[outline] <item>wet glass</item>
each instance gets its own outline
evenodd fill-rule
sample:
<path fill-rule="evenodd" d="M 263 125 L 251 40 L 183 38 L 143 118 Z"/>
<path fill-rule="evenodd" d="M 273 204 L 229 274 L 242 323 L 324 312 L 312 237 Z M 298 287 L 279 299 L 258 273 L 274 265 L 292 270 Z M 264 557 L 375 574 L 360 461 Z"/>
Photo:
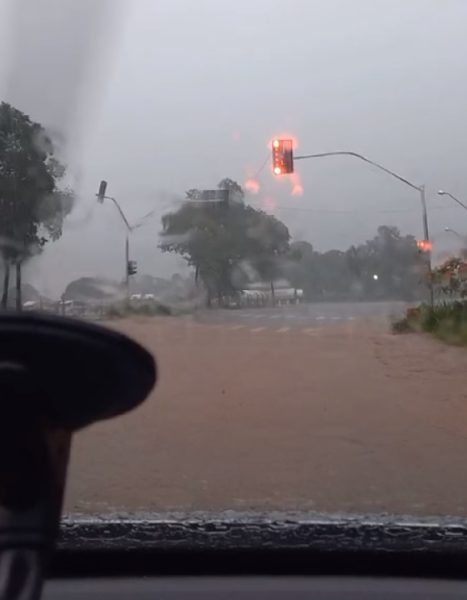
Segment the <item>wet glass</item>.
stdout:
<path fill-rule="evenodd" d="M 111 1 L 55 0 L 4 0 L 0 5 L 2 27 L 0 73 L 0 277 L 2 310 L 49 313 L 94 322 L 129 335 L 156 355 L 161 379 L 143 406 L 123 417 L 97 424 L 75 436 L 66 502 L 68 515 L 121 515 L 234 511 L 467 516 L 467 485 L 463 465 L 467 444 L 467 418 L 464 410 L 467 325 L 467 180 L 464 166 L 467 147 L 465 64 L 467 5 L 461 0 L 312 0 L 229 2 L 210 0 Z"/>

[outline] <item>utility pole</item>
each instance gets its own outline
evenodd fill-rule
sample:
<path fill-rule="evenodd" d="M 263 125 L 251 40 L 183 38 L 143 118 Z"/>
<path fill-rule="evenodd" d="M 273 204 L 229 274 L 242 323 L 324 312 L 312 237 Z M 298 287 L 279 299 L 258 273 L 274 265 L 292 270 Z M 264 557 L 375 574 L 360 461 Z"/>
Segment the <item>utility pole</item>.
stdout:
<path fill-rule="evenodd" d="M 139 227 L 143 224 L 144 220 L 154 215 L 154 210 L 142 217 L 139 222 L 131 226 L 118 202 L 115 198 L 106 195 L 107 182 L 103 180 L 100 183 L 98 192 L 96 195 L 98 202 L 103 203 L 104 199 L 111 200 L 117 209 L 120 216 L 126 228 L 125 245 L 125 253 L 124 280 L 127 300 L 129 300 L 130 276 L 136 273 L 136 261 L 130 261 L 129 238 L 130 233 L 135 229 Z"/>
<path fill-rule="evenodd" d="M 130 284 L 129 286 L 130 278 L 129 267 L 130 263 L 129 252 L 129 232 L 128 230 L 126 234 L 125 245 L 125 280 L 126 294 L 128 300 L 130 296 Z M 133 289 L 135 289 L 134 287 L 133 285 Z"/>
<path fill-rule="evenodd" d="M 420 188 L 420 194 L 422 206 L 423 224 L 424 237 L 426 241 L 429 241 L 429 236 L 428 219 L 426 203 L 425 192 L 425 186 L 421 184 Z M 429 282 L 428 289 L 429 287 L 429 294 L 430 306 L 433 307 L 434 305 L 434 294 L 432 274 L 431 257 L 431 248 L 430 246 L 426 253 L 427 261 L 427 267 Z"/>
<path fill-rule="evenodd" d="M 422 219 L 423 233 L 428 249 L 426 252 L 426 259 L 428 283 L 429 297 L 430 306 L 434 305 L 434 298 L 431 263 L 431 245 L 429 235 L 428 219 L 425 195 L 425 185 L 416 185 L 393 171 L 376 162 L 369 159 L 361 154 L 351 151 L 336 151 L 298 156 L 293 157 L 294 160 L 299 160 L 337 156 L 348 156 L 356 158 L 373 166 L 403 183 L 409 187 L 416 190 L 419 194 L 422 208 Z"/>

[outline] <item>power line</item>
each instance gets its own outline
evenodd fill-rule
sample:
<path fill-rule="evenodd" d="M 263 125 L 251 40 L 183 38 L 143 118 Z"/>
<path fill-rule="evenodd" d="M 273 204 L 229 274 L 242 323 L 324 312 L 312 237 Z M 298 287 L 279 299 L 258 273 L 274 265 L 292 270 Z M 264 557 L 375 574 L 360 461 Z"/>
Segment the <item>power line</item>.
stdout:
<path fill-rule="evenodd" d="M 258 170 L 255 174 L 252 179 L 256 180 L 260 177 L 259 176 L 269 162 L 270 160 L 270 153 L 269 150 L 264 161 Z"/>
<path fill-rule="evenodd" d="M 340 214 L 365 213 L 369 212 L 378 213 L 415 213 L 419 210 L 410 208 L 404 209 L 379 209 L 375 208 L 345 209 L 326 209 L 302 207 L 289 206 L 282 204 L 276 204 L 270 208 L 272 209 L 289 210 L 294 211 L 319 213 Z M 444 206 L 432 206 L 429 210 L 451 210 L 456 207 Z M 258 199 L 256 202 L 260 202 Z"/>

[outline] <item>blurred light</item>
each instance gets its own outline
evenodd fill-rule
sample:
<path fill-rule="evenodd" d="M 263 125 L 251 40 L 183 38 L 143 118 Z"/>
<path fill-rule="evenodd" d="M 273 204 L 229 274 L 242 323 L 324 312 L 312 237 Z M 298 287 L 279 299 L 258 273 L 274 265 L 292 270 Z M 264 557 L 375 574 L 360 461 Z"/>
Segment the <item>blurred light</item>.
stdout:
<path fill-rule="evenodd" d="M 244 188 L 249 192 L 254 194 L 258 194 L 260 190 L 260 185 L 258 181 L 252 178 L 250 178 L 246 180 L 244 184 Z"/>
<path fill-rule="evenodd" d="M 373 278 L 376 282 L 379 278 L 378 274 L 373 274 Z"/>
<path fill-rule="evenodd" d="M 292 185 L 292 190 L 291 192 L 292 196 L 302 196 L 304 192 L 304 190 L 299 173 L 298 172 L 294 172 L 289 176 L 291 177 Z"/>
<path fill-rule="evenodd" d="M 430 252 L 432 249 L 432 242 L 428 240 L 417 240 L 417 248 L 422 252 Z"/>
<path fill-rule="evenodd" d="M 281 173 L 281 168 L 277 166 L 274 168 L 274 172 L 276 175 L 280 175 Z"/>
<path fill-rule="evenodd" d="M 274 212 L 277 206 L 277 203 L 274 198 L 270 197 L 264 197 L 266 198 L 262 199 L 261 204 L 262 209 L 268 212 Z"/>
<path fill-rule="evenodd" d="M 301 184 L 300 183 L 296 183 L 293 185 L 292 192 L 292 196 L 302 196 L 304 192 L 304 190 Z"/>
<path fill-rule="evenodd" d="M 275 148 L 279 148 L 280 143 L 279 140 L 278 141 L 277 139 L 273 141 L 273 147 Z"/>

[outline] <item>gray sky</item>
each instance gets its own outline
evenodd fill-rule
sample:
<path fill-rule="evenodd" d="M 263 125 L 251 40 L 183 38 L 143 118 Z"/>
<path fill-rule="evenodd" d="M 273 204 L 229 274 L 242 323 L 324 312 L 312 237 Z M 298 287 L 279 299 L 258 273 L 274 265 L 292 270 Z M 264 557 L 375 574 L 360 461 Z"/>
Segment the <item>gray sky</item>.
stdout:
<path fill-rule="evenodd" d="M 60 241 L 49 246 L 42 257 L 29 266 L 29 279 L 47 294 L 58 295 L 72 278 L 87 275 L 122 276 L 124 232 L 113 205 L 97 205 L 93 196 L 101 178 L 109 180 L 108 193 L 118 198 L 131 222 L 155 207 L 159 216 L 189 187 L 213 187 L 226 175 L 242 183 L 260 167 L 267 155 L 267 144 L 275 134 L 288 133 L 298 138 L 298 153 L 354 149 L 427 187 L 430 227 L 439 255 L 456 239 L 442 231 L 446 225 L 467 233 L 467 213 L 446 198 L 435 197 L 440 186 L 467 200 L 467 82 L 465 78 L 467 5 L 466 0 L 287 0 L 104 0 L 0 0 L 0 21 L 5 29 L 0 37 L 0 96 L 63 136 L 62 152 L 70 166 L 70 177 L 81 197 Z M 396 224 L 402 231 L 422 237 L 420 206 L 416 192 L 354 160 L 333 158 L 296 163 L 304 193 L 302 197 L 291 196 L 291 182 L 274 179 L 267 168 L 260 174 L 261 192 L 248 200 L 283 219 L 296 239 L 307 239 L 319 249 L 342 247 L 370 238 L 379 224 Z M 132 236 L 132 257 L 139 262 L 139 271 L 164 276 L 181 269 L 180 259 L 160 255 L 156 243 L 161 220 L 156 217 Z"/>

